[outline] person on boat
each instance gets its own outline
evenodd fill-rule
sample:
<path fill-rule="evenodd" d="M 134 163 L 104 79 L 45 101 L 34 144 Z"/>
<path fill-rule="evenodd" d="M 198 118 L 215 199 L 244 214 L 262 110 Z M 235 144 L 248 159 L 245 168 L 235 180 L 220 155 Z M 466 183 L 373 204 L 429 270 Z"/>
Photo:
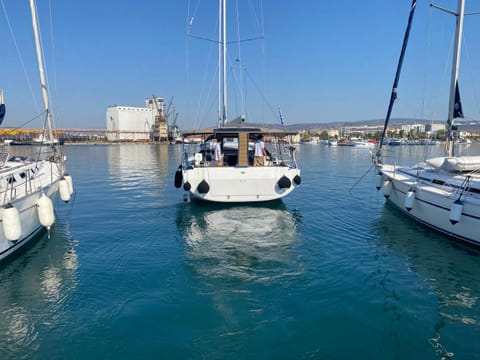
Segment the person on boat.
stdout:
<path fill-rule="evenodd" d="M 217 142 L 214 148 L 214 154 L 217 167 L 218 166 L 223 166 L 222 155 L 222 151 L 221 149 L 222 139 L 218 137 Z"/>
<path fill-rule="evenodd" d="M 267 155 L 265 148 L 264 142 L 262 141 L 263 137 L 263 135 L 259 135 L 255 143 L 254 162 L 254 166 L 264 166 L 264 162 L 265 158 Z"/>

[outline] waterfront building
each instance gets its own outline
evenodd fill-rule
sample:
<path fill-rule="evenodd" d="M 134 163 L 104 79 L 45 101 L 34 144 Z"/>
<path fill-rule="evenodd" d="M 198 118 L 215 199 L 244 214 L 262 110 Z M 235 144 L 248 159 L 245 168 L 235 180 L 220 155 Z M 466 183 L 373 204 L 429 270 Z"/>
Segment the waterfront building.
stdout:
<path fill-rule="evenodd" d="M 363 137 L 368 135 L 369 134 L 381 133 L 383 129 L 383 125 L 361 125 L 359 126 L 345 127 L 342 129 L 342 133 L 344 137 L 348 138 L 354 135 L 357 136 L 359 135 Z"/>
<path fill-rule="evenodd" d="M 404 132 L 408 133 L 412 131 L 418 133 L 424 133 L 426 128 L 425 124 L 421 124 L 418 123 L 414 124 L 410 124 L 402 125 L 401 128 Z"/>
<path fill-rule="evenodd" d="M 458 124 L 457 127 L 459 134 L 460 137 L 480 137 L 480 125 L 478 124 Z"/>
<path fill-rule="evenodd" d="M 106 118 L 107 140 L 110 141 L 168 141 L 168 124 L 164 114 L 164 102 L 162 97 L 152 97 L 145 100 L 146 108 L 125 106 L 118 106 L 118 105 L 107 107 Z"/>

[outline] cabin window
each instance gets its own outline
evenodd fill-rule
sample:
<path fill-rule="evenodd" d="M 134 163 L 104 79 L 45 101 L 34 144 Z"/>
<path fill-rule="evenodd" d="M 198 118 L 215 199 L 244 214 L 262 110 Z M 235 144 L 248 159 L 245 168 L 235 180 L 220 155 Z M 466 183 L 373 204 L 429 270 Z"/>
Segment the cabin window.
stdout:
<path fill-rule="evenodd" d="M 24 179 L 26 175 L 26 174 L 27 173 L 23 172 L 19 174 L 20 178 Z"/>
<path fill-rule="evenodd" d="M 439 185 L 444 185 L 445 182 L 442 180 L 434 179 L 433 178 L 432 183 Z"/>
<path fill-rule="evenodd" d="M 7 182 L 10 184 L 14 183 L 16 180 L 13 175 L 11 175 L 7 177 Z"/>

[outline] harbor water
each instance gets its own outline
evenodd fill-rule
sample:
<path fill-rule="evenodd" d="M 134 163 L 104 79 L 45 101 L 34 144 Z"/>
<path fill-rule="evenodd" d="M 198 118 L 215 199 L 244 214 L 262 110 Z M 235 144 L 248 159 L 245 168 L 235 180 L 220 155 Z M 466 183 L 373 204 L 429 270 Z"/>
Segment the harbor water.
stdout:
<path fill-rule="evenodd" d="M 300 144 L 297 156 L 302 170 L 302 186 L 282 201 L 270 204 L 239 206 L 200 205 L 183 201 L 183 191 L 173 188 L 173 177 L 181 158 L 181 145 L 124 144 L 120 145 L 78 145 L 64 146 L 76 190 L 74 198 L 67 205 L 57 201 L 57 221 L 49 233 L 43 232 L 29 248 L 0 266 L 0 359 L 395 359 L 480 359 L 480 250 L 445 237 L 413 222 L 385 203 L 382 193 L 375 189 L 369 149 Z M 410 165 L 428 155 L 441 154 L 442 146 L 401 146 L 388 149 L 388 156 Z M 475 143 L 469 151 L 480 150 Z"/>

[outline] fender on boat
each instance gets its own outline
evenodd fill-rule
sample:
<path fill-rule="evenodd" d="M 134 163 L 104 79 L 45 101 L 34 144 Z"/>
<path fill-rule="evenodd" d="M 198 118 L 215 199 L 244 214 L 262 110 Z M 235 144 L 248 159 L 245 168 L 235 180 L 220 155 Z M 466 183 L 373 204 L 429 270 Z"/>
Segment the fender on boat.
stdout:
<path fill-rule="evenodd" d="M 379 174 L 375 175 L 375 186 L 377 190 L 380 190 L 381 186 L 382 188 L 383 182 L 383 176 L 382 174 Z"/>
<path fill-rule="evenodd" d="M 287 177 L 285 176 L 286 175 L 282 176 L 278 182 L 278 185 L 280 189 L 286 189 L 290 188 L 291 184 L 291 180 Z"/>
<path fill-rule="evenodd" d="M 197 188 L 197 191 L 201 194 L 205 194 L 209 192 L 210 188 L 209 184 L 204 180 L 202 180 L 199 184 Z"/>
<path fill-rule="evenodd" d="M 64 178 L 62 178 L 59 182 L 59 191 L 61 200 L 65 202 L 67 204 L 71 197 L 70 187 L 68 181 Z"/>
<path fill-rule="evenodd" d="M 389 180 L 388 180 L 383 183 L 383 191 L 384 197 L 388 199 L 389 198 L 391 194 L 393 189 L 393 185 L 391 181 Z"/>
<path fill-rule="evenodd" d="M 48 229 L 52 226 L 55 220 L 55 218 L 53 204 L 50 198 L 44 194 L 43 194 L 37 202 L 37 207 L 39 220 L 42 225 Z"/>
<path fill-rule="evenodd" d="M 182 165 L 180 165 L 176 171 L 175 174 L 174 181 L 174 185 L 176 188 L 180 188 L 183 180 Z"/>
<path fill-rule="evenodd" d="M 70 195 L 72 195 L 74 191 L 73 182 L 73 180 L 71 176 L 67 173 L 65 173 L 64 177 L 68 184 L 69 185 L 69 189 Z"/>
<path fill-rule="evenodd" d="M 301 177 L 298 175 L 296 175 L 293 179 L 293 180 L 296 185 L 300 185 L 301 183 Z"/>
<path fill-rule="evenodd" d="M 463 202 L 459 199 L 457 199 L 452 205 L 449 215 L 449 219 L 452 225 L 453 225 L 457 224 L 460 220 L 462 215 L 463 207 Z"/>
<path fill-rule="evenodd" d="M 16 208 L 10 203 L 8 203 L 2 207 L 2 217 L 3 229 L 6 239 L 10 241 L 16 241 L 20 238 L 22 230 L 21 227 L 21 222 L 19 213 L 17 208 Z"/>
<path fill-rule="evenodd" d="M 408 212 L 409 211 L 412 209 L 413 209 L 415 200 L 415 189 L 412 188 L 407 192 L 404 205 Z"/>

